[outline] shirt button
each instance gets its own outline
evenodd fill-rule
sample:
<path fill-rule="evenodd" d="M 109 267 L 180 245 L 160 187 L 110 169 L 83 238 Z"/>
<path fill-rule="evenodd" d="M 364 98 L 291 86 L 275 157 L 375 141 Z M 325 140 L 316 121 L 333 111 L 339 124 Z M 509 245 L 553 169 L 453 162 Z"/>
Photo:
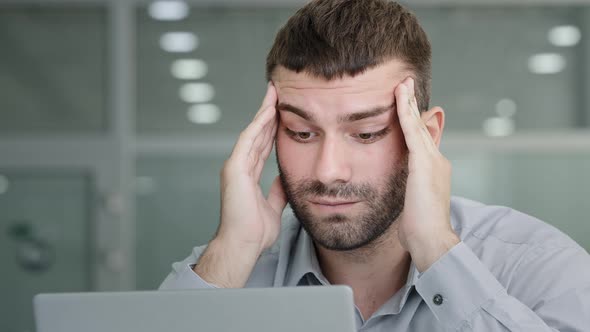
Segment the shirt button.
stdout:
<path fill-rule="evenodd" d="M 440 294 L 436 294 L 433 298 L 433 303 L 438 306 L 442 304 L 443 302 L 443 298 Z"/>

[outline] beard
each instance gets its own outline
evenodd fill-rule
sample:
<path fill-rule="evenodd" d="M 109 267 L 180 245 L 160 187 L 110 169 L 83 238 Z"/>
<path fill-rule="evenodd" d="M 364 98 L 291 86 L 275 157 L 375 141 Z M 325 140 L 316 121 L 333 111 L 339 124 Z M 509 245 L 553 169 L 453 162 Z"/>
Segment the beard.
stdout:
<path fill-rule="evenodd" d="M 292 209 L 295 215 L 315 243 L 329 250 L 342 251 L 350 251 L 377 245 L 379 239 L 391 226 L 403 210 L 408 172 L 408 159 L 406 154 L 397 165 L 393 165 L 391 172 L 385 182 L 385 187 L 380 189 L 377 185 L 366 183 L 337 183 L 329 186 L 317 180 L 299 179 L 293 179 L 281 166 L 277 155 L 280 180 Z M 365 206 L 359 213 L 336 213 L 326 216 L 314 215 L 309 206 L 311 198 L 333 198 L 353 200 Z"/>

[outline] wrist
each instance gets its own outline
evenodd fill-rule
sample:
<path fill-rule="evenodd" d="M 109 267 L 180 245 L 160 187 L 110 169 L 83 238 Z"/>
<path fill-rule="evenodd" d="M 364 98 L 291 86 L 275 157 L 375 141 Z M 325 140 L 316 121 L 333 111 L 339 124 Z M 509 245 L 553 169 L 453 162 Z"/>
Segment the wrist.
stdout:
<path fill-rule="evenodd" d="M 194 267 L 194 271 L 204 280 L 209 283 L 214 284 L 223 288 L 240 288 L 245 285 L 259 256 L 259 250 L 254 246 L 242 246 L 235 242 L 230 241 L 228 238 L 216 237 L 208 244 L 207 248 Z"/>
<path fill-rule="evenodd" d="M 223 251 L 227 254 L 233 256 L 253 257 L 257 257 L 261 254 L 264 249 L 262 244 L 258 241 L 251 240 L 253 241 L 244 240 L 243 237 L 237 234 L 228 232 L 218 232 L 218 234 L 211 240 L 210 245 Z"/>
<path fill-rule="evenodd" d="M 429 238 L 421 239 L 416 239 L 411 242 L 409 252 L 416 267 L 420 273 L 425 271 L 461 241 L 459 237 L 451 230 L 443 234 L 437 233 Z"/>

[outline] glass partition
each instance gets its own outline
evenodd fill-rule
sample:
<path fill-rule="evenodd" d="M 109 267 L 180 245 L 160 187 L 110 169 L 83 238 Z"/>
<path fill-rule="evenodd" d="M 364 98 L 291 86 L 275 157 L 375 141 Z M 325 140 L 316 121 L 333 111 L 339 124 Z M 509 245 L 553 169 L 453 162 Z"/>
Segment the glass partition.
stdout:
<path fill-rule="evenodd" d="M 453 194 L 480 201 L 487 204 L 508 206 L 538 218 L 556 227 L 574 239 L 587 250 L 590 250 L 590 225 L 586 220 L 590 211 L 587 202 L 590 195 L 590 177 L 588 173 L 590 166 L 590 154 L 571 153 L 556 151 L 551 153 L 545 152 L 496 152 L 492 153 L 468 151 L 464 152 L 450 152 L 445 155 L 451 160 L 453 167 L 452 190 Z"/>
<path fill-rule="evenodd" d="M 138 11 L 138 53 L 137 57 L 138 79 L 137 83 L 138 93 L 137 128 L 140 135 L 155 135 L 172 134 L 206 138 L 211 134 L 223 135 L 239 132 L 256 112 L 260 104 L 266 85 L 264 74 L 266 54 L 280 26 L 293 10 L 260 8 L 198 8 L 192 8 L 188 17 L 180 21 L 155 21 L 144 7 Z"/>
<path fill-rule="evenodd" d="M 90 219 L 93 199 L 90 177 L 82 171 L 59 171 L 0 169 L 0 261 L 2 265 L 0 276 L 0 331 L 33 331 L 32 297 L 39 293 L 89 291 L 91 286 L 91 266 L 93 250 L 92 231 Z"/>
<path fill-rule="evenodd" d="M 512 7 L 475 7 L 417 8 L 416 12 L 432 42 L 433 52 L 433 71 L 432 104 L 441 106 L 446 109 L 448 117 L 446 122 L 448 131 L 474 131 L 490 136 L 509 136 L 515 132 L 588 128 L 590 124 L 590 110 L 585 100 L 589 85 L 587 53 L 584 42 L 590 32 L 584 18 L 589 10 L 585 7 Z"/>
<path fill-rule="evenodd" d="M 103 7 L 83 5 L 84 6 L 39 5 L 30 4 L 0 6 L 0 43 L 2 50 L 0 54 L 0 124 L 0 134 L 43 134 L 92 133 L 105 131 L 107 126 L 107 81 L 109 69 L 107 61 L 107 32 L 106 11 Z"/>

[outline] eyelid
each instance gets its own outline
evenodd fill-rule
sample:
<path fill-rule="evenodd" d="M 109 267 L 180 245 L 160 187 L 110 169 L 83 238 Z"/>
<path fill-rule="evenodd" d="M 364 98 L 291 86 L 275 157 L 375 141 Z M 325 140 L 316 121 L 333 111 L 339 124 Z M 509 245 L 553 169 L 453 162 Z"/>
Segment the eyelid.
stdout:
<path fill-rule="evenodd" d="M 313 138 L 317 137 L 317 133 L 313 131 L 296 131 L 292 130 L 285 126 L 284 128 L 285 132 L 289 137 L 297 142 L 302 143 L 311 143 Z M 310 134 L 310 138 L 306 139 L 303 139 L 297 136 L 302 133 L 306 133 Z"/>
<path fill-rule="evenodd" d="M 388 126 L 378 130 L 377 130 L 357 131 L 357 133 L 356 135 L 366 134 L 370 134 L 377 135 L 385 132 L 389 130 L 391 128 Z"/>
<path fill-rule="evenodd" d="M 391 128 L 392 127 L 388 126 L 378 131 L 372 132 L 364 132 L 352 135 L 356 138 L 359 139 L 361 143 L 365 144 L 369 144 L 375 142 L 379 140 L 385 136 L 391 131 Z M 365 134 L 372 135 L 372 137 L 368 139 L 364 139 L 360 138 L 360 135 L 364 135 Z"/>
<path fill-rule="evenodd" d="M 389 125 L 384 128 L 376 131 L 360 132 L 350 135 L 358 140 L 363 144 L 368 144 L 373 143 L 379 140 L 388 134 L 392 129 Z M 311 143 L 318 135 L 315 131 L 311 130 L 296 131 L 284 126 L 284 130 L 287 135 L 297 142 L 302 143 Z M 303 133 L 311 135 L 309 138 L 304 139 L 298 136 L 298 135 Z M 360 135 L 371 135 L 371 138 L 365 139 L 360 138 Z"/>

